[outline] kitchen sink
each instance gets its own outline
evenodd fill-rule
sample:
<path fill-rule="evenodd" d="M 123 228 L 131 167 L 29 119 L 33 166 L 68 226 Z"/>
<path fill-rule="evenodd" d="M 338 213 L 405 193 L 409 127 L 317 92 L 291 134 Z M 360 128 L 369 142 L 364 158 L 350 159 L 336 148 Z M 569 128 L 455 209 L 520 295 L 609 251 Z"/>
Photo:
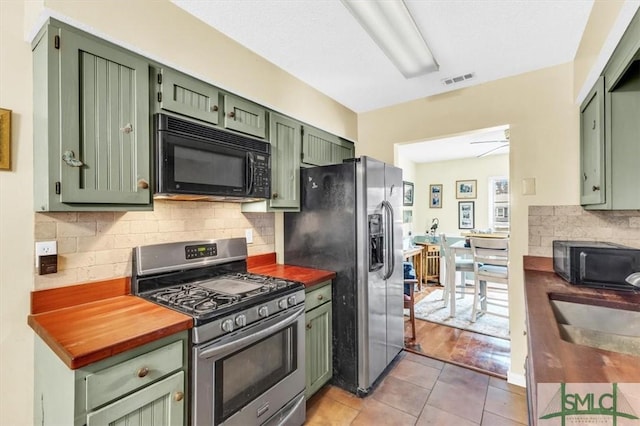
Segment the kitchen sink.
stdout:
<path fill-rule="evenodd" d="M 575 301 L 559 300 L 551 293 L 550 302 L 562 339 L 568 342 L 635 356 L 640 356 L 640 311 L 615 308 L 597 305 L 598 300 L 585 300 Z"/>

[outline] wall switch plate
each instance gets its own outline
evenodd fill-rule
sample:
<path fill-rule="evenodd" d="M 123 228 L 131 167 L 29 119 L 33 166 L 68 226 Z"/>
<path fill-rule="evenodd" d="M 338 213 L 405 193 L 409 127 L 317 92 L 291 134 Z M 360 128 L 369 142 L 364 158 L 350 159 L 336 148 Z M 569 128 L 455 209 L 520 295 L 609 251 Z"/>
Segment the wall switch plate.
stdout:
<path fill-rule="evenodd" d="M 245 235 L 246 241 L 249 245 L 249 243 L 253 243 L 253 230 L 251 229 L 245 229 Z"/>

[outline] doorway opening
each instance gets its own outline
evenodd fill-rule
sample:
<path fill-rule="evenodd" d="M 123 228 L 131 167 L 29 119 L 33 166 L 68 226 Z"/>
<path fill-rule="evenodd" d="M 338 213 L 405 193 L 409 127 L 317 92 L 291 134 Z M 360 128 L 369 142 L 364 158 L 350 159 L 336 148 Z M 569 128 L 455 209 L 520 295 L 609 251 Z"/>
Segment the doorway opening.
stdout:
<path fill-rule="evenodd" d="M 404 238 L 410 242 L 410 248 L 423 247 L 422 265 L 412 257 L 420 283 L 415 288 L 414 303 L 416 339 L 405 346 L 408 350 L 505 378 L 510 366 L 508 287 L 504 295 L 504 307 L 496 308 L 494 312 L 505 316 L 500 316 L 484 313 L 471 322 L 474 294 L 478 289 L 472 267 L 465 272 L 456 267 L 452 272 L 447 269 L 447 251 L 463 263 L 474 265 L 470 249 L 457 248 L 479 233 L 487 237 L 508 238 L 510 222 L 509 154 L 511 139 L 508 124 L 436 139 L 396 145 L 396 164 L 403 168 L 404 180 L 413 184 L 414 203 L 403 216 L 412 218 L 403 224 Z M 436 251 L 439 257 L 437 276 L 433 271 L 434 265 L 433 258 Z M 406 322 L 406 335 L 411 333 L 410 322 Z M 456 292 L 453 300 L 449 296 L 451 291 Z M 451 308 L 454 299 L 455 313 Z"/>

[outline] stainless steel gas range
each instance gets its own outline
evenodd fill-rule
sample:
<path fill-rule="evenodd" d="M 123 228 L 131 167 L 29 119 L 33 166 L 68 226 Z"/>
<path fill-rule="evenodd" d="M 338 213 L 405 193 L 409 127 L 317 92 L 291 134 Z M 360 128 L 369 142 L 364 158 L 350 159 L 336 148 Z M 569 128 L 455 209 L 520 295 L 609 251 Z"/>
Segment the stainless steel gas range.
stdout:
<path fill-rule="evenodd" d="M 190 365 L 191 425 L 302 425 L 305 419 L 304 389 L 305 385 L 304 346 L 304 286 L 297 282 L 247 273 L 247 251 L 245 238 L 172 243 L 135 247 L 133 255 L 132 292 L 136 295 L 193 317 L 194 325 L 191 336 L 192 343 Z"/>

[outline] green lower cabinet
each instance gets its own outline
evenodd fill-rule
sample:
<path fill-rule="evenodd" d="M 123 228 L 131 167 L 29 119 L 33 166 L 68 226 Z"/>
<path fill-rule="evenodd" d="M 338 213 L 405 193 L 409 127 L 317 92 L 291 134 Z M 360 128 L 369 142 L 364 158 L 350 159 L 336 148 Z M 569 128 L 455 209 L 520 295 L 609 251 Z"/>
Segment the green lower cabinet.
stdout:
<path fill-rule="evenodd" d="M 68 368 L 54 352 L 38 337 L 35 342 L 34 424 L 46 426 L 68 425 L 73 426 L 111 425 L 140 425 L 185 426 L 187 407 L 186 377 L 187 373 L 188 332 L 181 332 L 74 370 Z"/>
<path fill-rule="evenodd" d="M 110 425 L 118 426 L 135 425 L 163 426 L 168 425 L 184 425 L 184 372 L 180 372 L 149 386 L 139 391 L 91 413 L 87 414 L 87 426 Z"/>
<path fill-rule="evenodd" d="M 305 398 L 309 398 L 331 379 L 333 366 L 332 361 L 333 352 L 332 349 L 332 308 L 330 296 L 331 294 L 331 285 L 329 284 L 307 293 L 307 299 L 313 303 L 307 303 L 306 322 L 306 346 L 305 350 L 306 372 L 306 383 Z M 315 304 L 318 299 L 323 300 L 321 305 Z M 308 309 L 311 305 L 312 309 Z"/>

